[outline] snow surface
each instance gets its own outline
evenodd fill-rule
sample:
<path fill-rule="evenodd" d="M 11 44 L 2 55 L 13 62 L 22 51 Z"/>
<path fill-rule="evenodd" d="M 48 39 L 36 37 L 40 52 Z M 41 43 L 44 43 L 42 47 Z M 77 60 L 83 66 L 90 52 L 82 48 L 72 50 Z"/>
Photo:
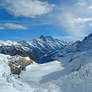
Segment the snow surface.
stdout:
<path fill-rule="evenodd" d="M 44 64 L 36 64 L 36 63 L 32 65 L 27 67 L 27 71 L 25 72 L 23 72 L 22 76 L 21 74 L 21 78 L 25 81 L 29 82 L 34 81 L 38 82 L 39 81 L 43 78 L 42 77 L 54 72 L 61 70 L 63 70 L 63 68 L 60 63 L 61 62 L 55 61 L 52 62 Z"/>
<path fill-rule="evenodd" d="M 18 45 L 22 45 L 18 43 L 17 42 L 11 41 L 10 40 L 4 41 L 0 40 L 0 46 L 7 46 Z"/>
<path fill-rule="evenodd" d="M 55 61 L 43 64 L 37 64 L 35 63 L 32 65 L 27 66 L 26 71 L 23 71 L 21 74 L 20 78 L 19 78 L 16 76 L 11 74 L 10 69 L 8 65 L 8 59 L 12 56 L 0 54 L 0 92 L 34 92 L 92 92 L 92 50 L 88 51 L 86 51 L 73 53 L 69 53 L 64 57 L 58 57 L 58 55 L 56 55 L 57 61 Z M 59 53 L 57 54 L 61 54 L 63 53 Z M 28 59 L 28 57 L 25 58 Z"/>
<path fill-rule="evenodd" d="M 42 78 L 44 76 L 57 71 L 61 69 L 61 70 L 64 69 L 60 66 L 60 62 L 57 61 L 41 65 L 40 64 L 36 64 L 36 63 L 27 67 L 27 71 L 23 72 L 20 79 L 18 78 L 16 77 L 18 76 L 12 75 L 11 75 L 9 66 L 8 65 L 8 59 L 11 57 L 7 55 L 0 54 L 0 92 L 13 92 L 11 91 L 16 92 L 42 92 L 43 89 L 43 92 L 48 92 L 50 91 L 45 91 L 48 89 L 44 89 L 40 87 L 38 87 L 42 84 L 38 85 L 40 82 L 40 81 Z"/>

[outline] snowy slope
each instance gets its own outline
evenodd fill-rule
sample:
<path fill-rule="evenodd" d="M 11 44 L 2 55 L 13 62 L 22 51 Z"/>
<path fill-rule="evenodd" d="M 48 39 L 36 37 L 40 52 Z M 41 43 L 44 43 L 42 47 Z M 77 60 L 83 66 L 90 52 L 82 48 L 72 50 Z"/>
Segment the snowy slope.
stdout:
<path fill-rule="evenodd" d="M 7 56 L 0 54 L 0 92 L 9 92 L 13 91 L 14 92 L 20 92 L 13 87 L 11 85 L 8 81 L 8 78 L 10 74 L 10 69 L 8 65 L 8 59 L 6 59 L 10 56 Z"/>
<path fill-rule="evenodd" d="M 90 34 L 86 37 L 85 37 L 81 43 L 80 42 L 79 50 L 84 51 L 84 50 L 88 50 L 92 49 L 92 45 L 91 47 L 92 43 L 92 33 Z"/>
<path fill-rule="evenodd" d="M 74 53 L 69 54 L 65 57 L 58 57 L 58 61 L 55 61 L 43 64 L 37 64 L 29 65 L 26 69 L 26 71 L 23 71 L 21 74 L 21 78 L 16 78 L 18 77 L 14 75 L 10 75 L 10 70 L 7 63 L 8 63 L 8 58 L 6 58 L 11 56 L 1 55 L 0 56 L 0 85 L 0 92 L 9 92 L 13 90 L 16 92 L 91 92 L 92 90 L 92 76 L 91 78 L 92 74 L 92 50 L 90 51 L 84 52 L 80 52 L 73 54 Z M 72 60 L 70 59 L 73 58 Z M 80 66 L 81 64 L 81 68 Z"/>
<path fill-rule="evenodd" d="M 46 64 L 40 65 L 41 64 L 37 64 L 31 65 L 27 67 L 27 71 L 26 71 L 21 74 L 21 78 L 20 79 L 16 77 L 18 76 L 13 75 L 9 75 L 11 74 L 10 69 L 8 65 L 8 61 L 9 63 L 8 59 L 12 57 L 11 56 L 7 56 L 7 55 L 0 54 L 0 70 L 1 68 L 0 73 L 0 92 L 12 92 L 10 91 L 17 92 L 41 92 L 43 90 L 43 92 L 45 92 L 45 88 L 44 90 L 38 86 L 39 83 L 41 86 L 40 81 L 42 78 L 44 76 L 57 71 L 61 69 L 61 70 L 64 69 L 60 66 L 60 62 L 57 61 Z M 50 69 L 49 71 L 47 70 Z M 32 73 L 32 77 L 31 75 Z"/>
<path fill-rule="evenodd" d="M 75 55 L 72 54 L 67 56 L 68 57 L 63 58 L 59 58 L 61 61 L 49 63 L 41 65 L 33 65 L 32 67 L 30 66 L 28 67 L 26 72 L 23 72 L 22 77 L 22 81 L 23 81 L 30 85 L 35 84 L 32 86 L 37 88 L 40 89 L 36 92 L 40 92 L 41 89 L 44 92 L 45 92 L 46 89 L 46 92 L 91 92 L 92 90 L 92 76 L 91 78 L 92 74 L 92 51 L 88 51 L 88 52 L 75 53 Z M 70 62 L 69 60 L 72 58 L 75 58 Z"/>
<path fill-rule="evenodd" d="M 87 37 L 82 41 L 78 41 L 72 44 L 66 46 L 62 49 L 58 50 L 54 49 L 56 50 L 53 52 L 47 53 L 44 55 L 42 60 L 44 60 L 49 57 L 50 59 L 54 57 L 54 61 L 42 64 L 39 64 L 35 63 L 26 67 L 26 71 L 22 71 L 19 79 L 16 75 L 11 74 L 10 67 L 8 66 L 9 58 L 12 56 L 0 54 L 0 92 L 9 92 L 13 90 L 15 92 L 92 92 L 92 45 L 91 47 L 92 39 L 92 35 L 90 35 Z M 45 40 L 47 40 L 46 39 L 42 37 L 39 39 Z M 30 42 L 27 42 L 29 43 L 24 45 L 29 45 L 26 47 L 29 47 Z M 47 39 L 50 41 L 51 38 Z M 39 47 L 37 44 L 36 47 Z M 40 45 L 42 43 L 41 41 Z M 52 43 L 51 41 L 50 45 Z M 27 59 L 29 58 L 24 58 Z M 13 59 L 15 59 L 14 57 Z M 32 45 L 33 47 L 33 44 Z M 35 47 L 35 44 L 34 45 Z"/>
<path fill-rule="evenodd" d="M 59 61 L 54 61 L 49 63 L 45 63 L 45 64 L 33 64 L 33 65 L 27 67 L 27 71 L 22 73 L 21 77 L 23 80 L 25 80 L 25 81 L 30 81 L 31 82 L 31 81 L 37 81 L 37 82 L 41 80 L 43 76 L 47 75 L 54 72 L 59 71 L 59 70 L 63 70 L 63 67 L 61 67 L 61 63 Z M 30 74 L 30 75 L 29 74 Z M 29 75 L 29 76 L 28 76 Z"/>
<path fill-rule="evenodd" d="M 8 46 L 17 45 L 21 45 L 17 42 L 14 42 L 9 40 L 5 41 L 0 40 L 0 46 Z"/>

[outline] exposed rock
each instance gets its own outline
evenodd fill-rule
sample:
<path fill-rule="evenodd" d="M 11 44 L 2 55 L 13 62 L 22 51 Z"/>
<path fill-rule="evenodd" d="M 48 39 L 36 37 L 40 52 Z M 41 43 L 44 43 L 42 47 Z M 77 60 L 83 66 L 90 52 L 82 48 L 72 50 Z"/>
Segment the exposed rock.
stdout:
<path fill-rule="evenodd" d="M 30 59 L 31 60 L 27 60 L 25 57 L 15 56 L 11 57 L 13 58 L 9 58 L 9 64 L 8 64 L 10 68 L 12 74 L 15 74 L 19 76 L 17 77 L 19 77 L 22 71 L 26 70 L 26 66 L 27 66 L 34 63 L 34 61 Z"/>

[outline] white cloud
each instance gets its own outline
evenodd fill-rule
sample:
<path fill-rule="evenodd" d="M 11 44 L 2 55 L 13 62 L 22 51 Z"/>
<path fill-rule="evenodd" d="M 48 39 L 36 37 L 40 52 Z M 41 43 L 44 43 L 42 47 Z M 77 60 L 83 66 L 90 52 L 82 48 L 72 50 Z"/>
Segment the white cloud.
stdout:
<path fill-rule="evenodd" d="M 66 41 L 73 41 L 80 40 L 80 38 L 75 36 L 76 37 L 69 35 L 65 36 L 59 36 L 55 38 L 60 39 Z M 86 34 L 85 36 L 87 36 Z M 81 40 L 82 40 L 82 39 L 81 38 Z"/>
<path fill-rule="evenodd" d="M 87 4 L 84 2 L 78 2 L 74 5 L 79 6 L 85 6 Z"/>
<path fill-rule="evenodd" d="M 10 13 L 13 15 L 19 17 L 17 16 L 31 17 L 31 18 L 34 17 L 45 14 L 53 10 L 54 5 L 50 4 L 46 3 L 48 2 L 43 2 L 39 0 L 3 0 L 1 4 L 0 5 L 4 8 Z"/>
<path fill-rule="evenodd" d="M 19 24 L 10 23 L 6 23 L 4 24 L 3 25 L 3 26 L 11 29 L 19 29 L 26 30 L 28 28 Z"/>
<path fill-rule="evenodd" d="M 4 30 L 5 28 L 1 26 L 0 25 L 0 30 Z"/>
<path fill-rule="evenodd" d="M 92 4 L 92 0 L 80 0 L 78 1 L 77 1 L 74 3 L 70 5 L 66 4 L 66 5 L 57 6 L 57 8 L 59 12 L 56 13 L 56 15 L 54 15 L 54 18 L 56 22 L 56 25 L 59 25 L 61 28 L 62 29 L 63 27 L 67 35 L 67 38 L 74 40 L 74 37 L 77 41 L 77 39 L 81 39 L 86 35 L 88 35 L 85 33 L 89 33 L 92 31 L 88 32 L 88 29 L 91 29 L 88 27 L 92 27 L 91 25 L 92 23 L 92 11 L 90 8 L 89 10 L 89 6 L 91 9 Z"/>
<path fill-rule="evenodd" d="M 84 26 L 78 23 L 79 22 L 74 15 L 68 12 L 67 13 L 65 12 L 62 13 L 56 16 L 56 19 L 58 23 L 56 24 L 59 25 L 62 29 L 63 27 L 65 31 L 68 35 L 68 36 L 64 38 L 74 40 L 77 39 L 82 39 L 83 38 L 85 34 L 84 35 L 83 28 Z"/>
<path fill-rule="evenodd" d="M 78 23 L 84 23 L 92 21 L 92 18 L 77 18 L 74 20 Z"/>
<path fill-rule="evenodd" d="M 90 25 L 88 26 L 92 27 L 92 22 L 87 24 Z"/>
<path fill-rule="evenodd" d="M 88 9 L 92 9 L 92 6 L 89 6 Z"/>

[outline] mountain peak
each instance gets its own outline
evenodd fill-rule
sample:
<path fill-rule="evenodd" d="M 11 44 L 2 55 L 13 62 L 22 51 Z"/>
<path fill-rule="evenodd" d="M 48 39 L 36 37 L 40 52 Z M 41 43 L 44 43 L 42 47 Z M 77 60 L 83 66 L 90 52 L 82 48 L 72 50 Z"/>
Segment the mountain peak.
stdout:
<path fill-rule="evenodd" d="M 46 36 L 42 35 L 41 34 L 40 39 L 44 41 L 48 40 L 52 40 L 54 39 L 50 36 Z"/>
<path fill-rule="evenodd" d="M 45 36 L 43 34 L 42 36 L 41 34 L 40 39 L 45 40 Z"/>
<path fill-rule="evenodd" d="M 42 35 L 41 34 L 40 38 L 44 38 L 46 36 Z"/>

